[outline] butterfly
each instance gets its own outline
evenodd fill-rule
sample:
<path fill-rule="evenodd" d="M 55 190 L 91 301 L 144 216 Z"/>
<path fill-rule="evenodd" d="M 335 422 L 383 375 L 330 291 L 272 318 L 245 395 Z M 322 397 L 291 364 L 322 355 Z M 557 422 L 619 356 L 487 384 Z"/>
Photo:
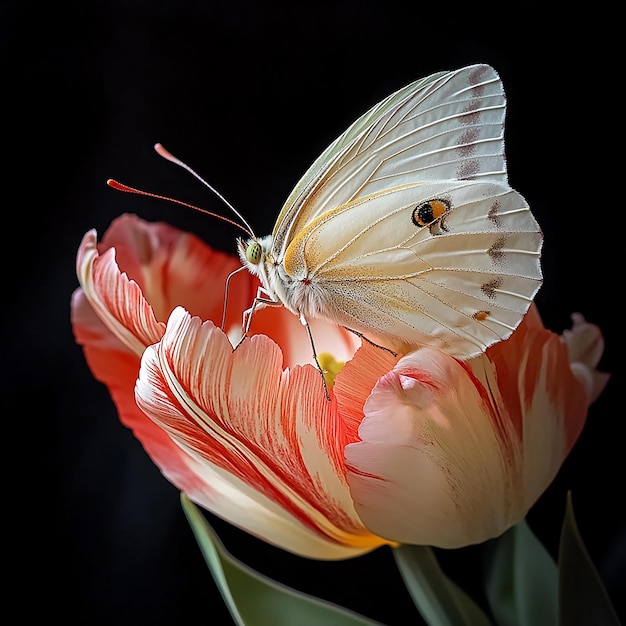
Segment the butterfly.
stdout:
<path fill-rule="evenodd" d="M 271 235 L 257 238 L 243 217 L 229 202 L 193 170 L 158 144 L 154 148 L 164 157 L 188 170 L 222 199 L 243 224 L 197 209 L 241 227 L 249 237 L 236 240 L 242 267 L 258 277 L 261 286 L 251 307 L 244 314 L 242 340 L 247 336 L 255 309 L 269 305 L 283 306 L 299 317 L 309 333 L 314 359 L 320 369 L 308 320 L 322 317 L 395 354 L 407 352 L 419 346 L 431 346 L 463 360 L 479 355 L 496 342 L 506 340 L 520 323 L 542 283 L 540 257 L 544 237 L 524 198 L 508 184 L 504 148 L 505 93 L 499 76 L 490 65 L 478 64 L 447 72 L 440 72 L 416 81 L 388 96 L 360 117 L 318 157 L 293 189 L 279 214 Z M 117 189 L 172 200 L 108 180 Z"/>
<path fill-rule="evenodd" d="M 269 236 L 238 239 L 237 249 L 243 265 L 263 284 L 254 305 L 246 313 L 249 320 L 256 306 L 282 305 L 301 318 L 308 330 L 307 319 L 323 317 L 382 347 L 404 353 L 417 346 L 431 346 L 464 360 L 479 354 L 498 341 L 507 339 L 523 318 L 542 283 L 540 260 L 543 235 L 524 198 L 508 185 L 504 149 L 505 96 L 501 79 L 492 67 L 481 63 L 453 71 L 437 73 L 412 83 L 384 99 L 359 118 L 325 150 L 304 174 L 286 201 Z"/>

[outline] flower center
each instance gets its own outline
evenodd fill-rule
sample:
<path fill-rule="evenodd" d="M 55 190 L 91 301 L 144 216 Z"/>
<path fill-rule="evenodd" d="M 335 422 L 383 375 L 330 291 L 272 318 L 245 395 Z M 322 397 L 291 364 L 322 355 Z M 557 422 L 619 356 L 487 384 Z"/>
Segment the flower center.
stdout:
<path fill-rule="evenodd" d="M 330 389 L 334 386 L 335 376 L 343 369 L 345 362 L 337 361 L 331 353 L 323 352 L 318 355 L 317 358 L 319 365 L 323 372 L 327 387 Z"/>

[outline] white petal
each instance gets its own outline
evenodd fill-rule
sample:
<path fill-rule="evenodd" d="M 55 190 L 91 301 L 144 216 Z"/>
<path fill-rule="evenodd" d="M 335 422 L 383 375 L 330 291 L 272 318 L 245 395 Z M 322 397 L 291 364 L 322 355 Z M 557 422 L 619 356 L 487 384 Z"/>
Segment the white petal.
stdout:
<path fill-rule="evenodd" d="M 350 468 L 349 481 L 358 512 L 368 528 L 377 534 L 399 542 L 451 548 L 482 542 L 503 532 L 512 522 L 509 504 L 513 478 L 510 468 L 515 465 L 519 451 L 513 431 L 496 433 L 493 415 L 464 367 L 452 358 L 434 350 L 423 349 L 402 358 L 392 372 L 381 378 L 365 406 L 365 416 L 359 432 L 363 442 L 347 446 L 346 457 Z"/>

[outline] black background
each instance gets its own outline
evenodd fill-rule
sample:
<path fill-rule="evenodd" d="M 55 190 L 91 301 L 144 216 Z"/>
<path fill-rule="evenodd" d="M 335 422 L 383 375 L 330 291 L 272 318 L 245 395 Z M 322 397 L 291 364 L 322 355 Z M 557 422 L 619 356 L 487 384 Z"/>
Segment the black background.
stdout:
<path fill-rule="evenodd" d="M 326 4 L 146 0 L 134 2 L 1 3 L 4 207 L 2 358 L 5 437 L 4 517 L 14 530 L 7 531 L 8 575 L 19 594 L 9 599 L 24 619 L 41 615 L 67 623 L 114 624 L 230 624 L 230 619 L 181 510 L 178 492 L 160 474 L 129 431 L 121 426 L 105 388 L 92 378 L 69 326 L 69 300 L 77 285 L 73 260 L 82 235 L 94 226 L 101 236 L 113 218 L 126 211 L 193 231 L 219 249 L 234 250 L 235 231 L 226 225 L 177 206 L 119 193 L 105 186 L 108 177 L 220 211 L 221 205 L 187 174 L 158 157 L 151 148 L 157 140 L 201 173 L 244 213 L 257 232 L 267 232 L 292 186 L 319 152 L 362 112 L 395 89 L 432 72 L 478 62 L 491 63 L 501 75 L 508 96 L 507 151 L 511 184 L 527 198 L 545 232 L 544 285 L 536 299 L 547 327 L 559 331 L 568 326 L 570 312 L 579 311 L 603 329 L 607 345 L 601 367 L 614 375 L 605 393 L 591 409 L 585 430 L 558 476 L 528 516 L 531 526 L 554 555 L 567 491 L 572 490 L 580 531 L 617 605 L 624 566 L 623 362 L 621 358 L 624 275 L 618 254 L 623 248 L 622 156 L 617 131 L 623 126 L 619 75 L 612 66 L 612 17 L 605 13 L 548 17 L 507 3 L 493 13 L 485 6 L 437 5 L 430 15 L 406 3 L 343 0 Z M 271 548 L 209 516 L 229 549 L 249 564 L 283 581 L 389 624 L 417 623 L 388 549 L 342 563 L 309 562 Z M 452 576 L 473 589 L 480 566 L 475 549 L 440 554 Z"/>

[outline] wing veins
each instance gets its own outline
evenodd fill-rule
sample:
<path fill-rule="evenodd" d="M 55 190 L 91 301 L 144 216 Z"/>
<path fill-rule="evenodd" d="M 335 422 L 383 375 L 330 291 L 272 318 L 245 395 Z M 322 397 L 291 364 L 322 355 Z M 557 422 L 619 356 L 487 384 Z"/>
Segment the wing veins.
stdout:
<path fill-rule="evenodd" d="M 325 283 L 351 283 L 349 282 L 361 283 L 365 282 L 372 283 L 402 280 L 407 281 L 413 278 L 419 278 L 429 282 L 427 278 L 428 274 L 438 271 L 444 271 L 444 268 L 430 266 L 429 268 L 415 272 L 391 277 L 387 276 L 324 277 Z M 482 268 L 480 273 L 490 276 L 497 276 L 507 278 L 519 278 L 518 274 L 498 270 L 488 271 Z M 472 274 L 476 274 L 476 271 L 468 268 L 457 267 L 459 268 L 445 268 L 445 272 L 450 272 Z M 533 299 L 518 293 L 501 290 L 494 290 L 500 293 L 516 296 L 529 301 Z M 439 287 L 447 289 L 452 292 L 467 295 L 462 292 L 443 285 L 438 283 L 433 283 Z M 538 280 L 527 276 L 523 276 L 528 280 L 536 282 Z M 369 254 L 359 256 L 355 258 L 363 258 Z M 394 250 L 397 248 L 388 248 L 388 250 Z M 416 254 L 414 255 L 419 259 L 422 259 Z M 403 248 L 407 250 L 411 249 Z"/>
<path fill-rule="evenodd" d="M 476 345 L 483 348 L 483 345 L 476 340 L 473 336 L 467 333 L 460 333 L 458 327 L 453 327 L 445 323 L 440 319 L 431 314 L 428 314 L 425 309 L 420 309 L 419 314 L 428 319 L 444 327 L 453 334 L 465 340 L 469 339 Z M 430 297 L 438 301 L 443 306 L 450 308 L 463 317 L 468 318 L 467 314 L 462 311 L 457 307 L 443 301 L 440 297 L 413 283 L 408 283 L 413 287 L 425 293 Z M 417 331 L 421 332 L 416 326 L 407 322 L 407 320 L 394 313 L 394 309 L 386 309 L 385 314 L 403 324 L 409 325 Z M 493 320 L 511 330 L 512 328 L 496 319 Z M 499 338 L 499 335 L 488 327 L 486 327 L 494 336 Z M 458 293 L 456 290 L 449 290 Z"/>
<path fill-rule="evenodd" d="M 443 165 L 452 165 L 456 163 L 461 163 L 467 158 L 461 157 L 443 162 L 433 163 L 427 166 L 422 166 L 383 176 L 376 177 L 375 174 L 388 162 L 404 152 L 411 151 L 417 146 L 429 141 L 434 137 L 440 137 L 453 131 L 445 131 L 445 132 L 404 148 L 382 158 L 365 181 L 348 199 L 348 203 L 359 197 L 364 188 L 373 183 L 391 178 L 400 177 L 434 168 L 439 168 Z M 468 143 L 451 145 L 436 150 L 420 153 L 418 159 L 422 159 L 439 153 L 443 153 L 478 144 L 498 143 L 502 141 L 502 136 L 486 138 Z M 344 182 L 340 189 L 349 184 L 353 177 L 367 166 L 376 161 L 381 148 L 379 148 L 366 160 L 360 166 L 350 177 L 344 177 Z M 483 178 L 505 173 L 504 170 L 486 172 L 478 172 L 473 176 Z M 337 169 L 337 173 L 353 165 L 353 159 L 349 159 Z M 501 155 L 500 150 L 493 155 Z M 382 148 L 385 148 L 393 144 L 389 143 Z"/>
<path fill-rule="evenodd" d="M 354 143 L 347 146 L 348 150 L 341 153 L 344 157 L 356 148 L 356 152 L 352 158 L 356 158 L 373 144 L 379 141 L 405 124 L 411 124 L 416 119 L 441 107 L 448 107 L 450 103 L 443 103 L 424 111 L 420 111 L 411 117 L 404 116 L 401 120 L 391 124 L 393 115 L 377 130 L 372 127 L 362 134 Z M 477 108 L 439 118 L 427 123 L 415 125 L 406 133 L 394 139 L 396 142 L 409 136 L 414 133 L 422 132 L 430 128 L 435 127 L 451 120 L 456 120 L 462 117 L 473 116 L 489 111 L 505 109 L 505 103 Z M 432 135 L 428 139 L 440 137 L 447 133 L 455 132 L 457 127 Z M 466 129 L 479 126 L 484 128 L 485 124 L 466 124 Z M 391 142 L 383 146 L 377 147 L 377 151 L 394 143 Z M 372 139 L 365 146 L 367 139 Z M 493 127 L 502 125 L 494 123 Z"/>

